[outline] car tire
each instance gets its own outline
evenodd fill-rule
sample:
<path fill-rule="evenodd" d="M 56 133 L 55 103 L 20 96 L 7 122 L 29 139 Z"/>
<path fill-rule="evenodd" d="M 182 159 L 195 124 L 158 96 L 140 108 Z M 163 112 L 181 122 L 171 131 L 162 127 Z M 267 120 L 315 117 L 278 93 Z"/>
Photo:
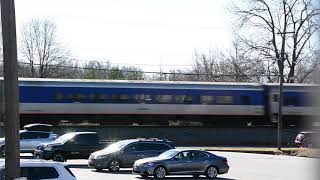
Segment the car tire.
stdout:
<path fill-rule="evenodd" d="M 52 156 L 53 161 L 61 162 L 65 162 L 66 160 L 64 156 L 61 152 L 56 152 L 58 153 L 54 153 L 53 158 Z"/>
<path fill-rule="evenodd" d="M 5 146 L 4 145 L 0 147 L 0 157 L 3 157 L 4 159 L 5 155 Z"/>
<path fill-rule="evenodd" d="M 218 170 L 217 167 L 213 166 L 209 166 L 206 171 L 206 177 L 210 179 L 215 179 L 216 178 L 218 174 Z"/>
<path fill-rule="evenodd" d="M 167 173 L 165 167 L 161 166 L 157 166 L 159 167 L 156 167 L 153 174 L 154 174 L 154 178 L 158 179 L 162 179 L 165 178 L 165 177 Z"/>
<path fill-rule="evenodd" d="M 119 171 L 120 167 L 120 162 L 118 160 L 114 159 L 110 161 L 109 164 L 108 168 L 110 172 L 115 172 Z"/>

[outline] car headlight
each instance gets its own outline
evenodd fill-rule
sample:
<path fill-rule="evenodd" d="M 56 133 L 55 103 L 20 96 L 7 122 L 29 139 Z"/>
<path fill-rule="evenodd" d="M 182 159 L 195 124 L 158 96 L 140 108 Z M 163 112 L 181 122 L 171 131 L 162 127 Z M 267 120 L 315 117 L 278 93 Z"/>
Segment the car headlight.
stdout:
<path fill-rule="evenodd" d="M 107 157 L 107 155 L 99 155 L 94 157 L 96 158 L 94 159 L 103 159 Z"/>
<path fill-rule="evenodd" d="M 148 167 L 154 166 L 155 163 L 146 163 L 145 166 Z"/>
<path fill-rule="evenodd" d="M 49 151 L 53 150 L 52 149 L 52 146 L 45 146 L 44 150 Z"/>

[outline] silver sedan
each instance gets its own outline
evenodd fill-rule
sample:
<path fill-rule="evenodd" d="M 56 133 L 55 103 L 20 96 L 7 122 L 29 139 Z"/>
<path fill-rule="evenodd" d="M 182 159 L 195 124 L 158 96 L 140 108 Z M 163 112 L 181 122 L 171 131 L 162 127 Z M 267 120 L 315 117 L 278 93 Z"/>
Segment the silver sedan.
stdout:
<path fill-rule="evenodd" d="M 217 156 L 206 151 L 196 150 L 185 150 L 173 149 L 165 152 L 156 157 L 141 159 L 135 162 L 133 168 L 133 173 L 139 174 L 143 177 L 147 177 L 153 175 L 155 178 L 160 179 L 164 178 L 167 175 L 192 175 L 195 177 L 199 177 L 200 175 L 204 175 L 208 178 L 212 179 L 216 178 L 218 174 L 224 174 L 228 172 L 229 166 L 225 157 Z"/>

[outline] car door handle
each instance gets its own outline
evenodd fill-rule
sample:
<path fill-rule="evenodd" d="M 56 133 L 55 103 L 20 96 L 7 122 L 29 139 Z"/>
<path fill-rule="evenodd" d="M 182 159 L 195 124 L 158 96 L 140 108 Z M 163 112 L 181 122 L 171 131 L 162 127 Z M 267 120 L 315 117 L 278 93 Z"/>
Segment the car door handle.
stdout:
<path fill-rule="evenodd" d="M 187 161 L 187 163 L 191 163 L 193 161 Z"/>
<path fill-rule="evenodd" d="M 144 157 L 144 155 L 137 155 L 137 157 Z"/>

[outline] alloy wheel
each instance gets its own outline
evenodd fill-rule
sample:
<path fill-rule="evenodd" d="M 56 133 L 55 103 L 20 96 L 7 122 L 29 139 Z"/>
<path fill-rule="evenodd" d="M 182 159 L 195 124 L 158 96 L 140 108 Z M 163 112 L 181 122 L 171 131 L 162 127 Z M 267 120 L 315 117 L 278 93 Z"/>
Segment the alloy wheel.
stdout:
<path fill-rule="evenodd" d="M 155 174 L 155 178 L 161 179 L 165 177 L 166 173 L 166 171 L 164 167 L 160 166 L 156 168 L 155 171 L 154 176 Z"/>
<path fill-rule="evenodd" d="M 110 163 L 109 168 L 110 171 L 115 172 L 119 171 L 120 167 L 120 163 L 116 160 L 112 160 Z"/>
<path fill-rule="evenodd" d="M 209 178 L 213 179 L 217 177 L 218 173 L 218 171 L 216 167 L 212 166 L 211 166 L 207 169 L 207 173 L 206 173 L 208 178 Z"/>

